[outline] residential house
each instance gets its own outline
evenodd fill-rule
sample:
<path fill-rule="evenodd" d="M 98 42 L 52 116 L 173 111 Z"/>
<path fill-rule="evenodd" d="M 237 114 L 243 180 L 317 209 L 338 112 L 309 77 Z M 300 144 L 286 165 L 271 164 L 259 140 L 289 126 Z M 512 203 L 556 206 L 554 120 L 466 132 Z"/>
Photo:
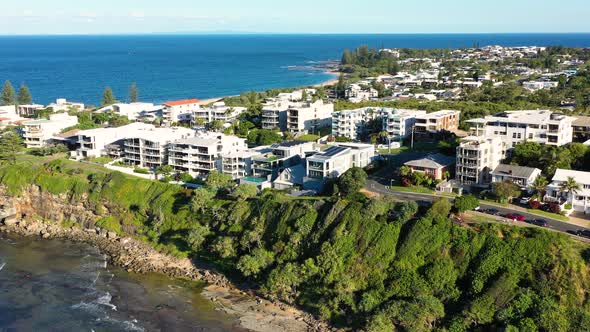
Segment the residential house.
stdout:
<path fill-rule="evenodd" d="M 364 101 L 367 101 L 375 99 L 379 97 L 378 91 L 372 87 L 368 85 L 368 84 L 364 86 L 360 84 L 350 84 L 345 91 L 345 97 L 350 101 L 356 103 Z"/>
<path fill-rule="evenodd" d="M 161 166 L 168 164 L 168 149 L 170 144 L 176 141 L 190 138 L 195 134 L 194 130 L 187 128 L 174 127 L 170 128 L 152 128 L 141 130 L 137 130 L 134 134 L 125 136 L 124 147 L 124 161 L 126 164 L 142 168 L 155 169 Z"/>
<path fill-rule="evenodd" d="M 523 82 L 522 84 L 524 88 L 530 91 L 547 90 L 551 89 L 556 88 L 559 86 L 559 82 L 555 81 L 529 81 L 527 82 Z"/>
<path fill-rule="evenodd" d="M 104 107 L 94 112 L 101 113 L 105 113 L 112 112 L 115 114 L 126 117 L 130 120 L 134 121 L 141 117 L 142 114 L 150 113 L 155 112 L 162 109 L 162 106 L 155 105 L 152 103 L 134 102 L 136 103 L 118 103 Z"/>
<path fill-rule="evenodd" d="M 21 116 L 26 117 L 31 117 L 36 115 L 39 110 L 45 109 L 45 106 L 38 104 L 31 104 L 27 105 L 16 105 L 17 109 L 17 113 Z"/>
<path fill-rule="evenodd" d="M 317 133 L 319 129 L 331 126 L 332 119 L 332 114 L 334 110 L 334 104 L 330 103 L 325 104 L 322 100 L 318 100 L 315 102 L 303 102 L 291 104 L 287 111 L 287 127 L 288 131 L 294 134 L 305 133 Z"/>
<path fill-rule="evenodd" d="M 72 110 L 76 110 L 80 111 L 85 109 L 85 107 L 84 103 L 66 101 L 68 100 L 64 98 L 58 98 L 55 103 L 52 103 L 46 106 L 46 108 L 50 108 L 55 112 L 66 112 Z"/>
<path fill-rule="evenodd" d="M 499 137 L 470 136 L 462 139 L 457 149 L 456 174 L 456 180 L 463 186 L 486 186 L 490 184 L 492 180 L 492 171 L 497 168 L 500 163 L 505 157 L 505 145 Z"/>
<path fill-rule="evenodd" d="M 532 185 L 537 177 L 541 175 L 541 170 L 537 168 L 525 167 L 516 165 L 500 164 L 491 172 L 492 178 L 492 182 L 501 182 L 508 181 L 512 182 L 516 184 L 523 190 L 525 190 L 530 193 L 533 191 Z"/>
<path fill-rule="evenodd" d="M 49 119 L 40 119 L 23 122 L 23 138 L 27 148 L 38 148 L 43 147 L 52 140 L 54 136 L 60 133 L 63 129 L 74 126 L 78 124 L 78 120 L 77 116 L 71 116 L 66 113 L 57 113 L 49 115 Z"/>
<path fill-rule="evenodd" d="M 528 111 L 508 111 L 497 114 L 493 116 L 487 116 L 482 119 L 474 119 L 466 121 L 475 125 L 471 130 L 478 136 L 482 135 L 488 137 L 500 137 L 509 149 L 517 144 L 526 141 L 536 142 L 542 144 L 561 146 L 572 142 L 573 136 L 573 132 L 572 125 L 575 118 L 567 116 L 547 110 L 530 110 Z"/>
<path fill-rule="evenodd" d="M 163 122 L 169 125 L 173 123 L 182 122 L 186 122 L 191 121 L 192 114 L 198 111 L 200 107 L 198 99 L 187 99 L 183 100 L 171 101 L 164 103 L 164 107 L 162 112 Z"/>
<path fill-rule="evenodd" d="M 573 141 L 581 143 L 587 142 L 590 138 L 590 116 L 582 116 L 576 115 L 576 120 L 572 123 L 573 135 Z"/>
<path fill-rule="evenodd" d="M 236 136 L 231 136 L 218 133 L 203 133 L 193 137 L 176 141 L 169 145 L 169 163 L 176 171 L 190 174 L 190 176 L 204 178 L 211 172 L 215 170 L 222 172 L 222 156 L 230 156 L 237 155 L 248 148 L 245 140 Z"/>
<path fill-rule="evenodd" d="M 414 172 L 421 172 L 426 174 L 430 176 L 436 180 L 443 180 L 445 177 L 445 173 L 454 173 L 454 169 L 456 164 L 456 158 L 447 156 L 437 153 L 438 154 L 431 154 L 423 158 L 409 161 L 403 164 L 411 168 L 410 169 Z"/>
<path fill-rule="evenodd" d="M 572 205 L 573 210 L 577 212 L 582 212 L 586 214 L 590 214 L 590 172 L 577 171 L 573 170 L 557 169 L 552 179 L 552 181 L 547 188 L 545 199 L 546 202 L 557 202 L 563 205 L 568 203 Z M 574 179 L 576 183 L 580 185 L 580 189 L 574 192 L 566 192 L 562 189 L 561 185 L 569 179 L 570 177 Z"/>

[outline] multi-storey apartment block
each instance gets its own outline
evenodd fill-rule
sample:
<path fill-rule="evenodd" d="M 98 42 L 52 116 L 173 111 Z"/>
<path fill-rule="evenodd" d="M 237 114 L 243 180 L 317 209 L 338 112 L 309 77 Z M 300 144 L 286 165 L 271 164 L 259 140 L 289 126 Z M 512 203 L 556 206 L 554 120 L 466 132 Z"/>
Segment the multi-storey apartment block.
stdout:
<path fill-rule="evenodd" d="M 472 130 L 477 136 L 498 137 L 502 139 L 508 148 L 511 148 L 520 142 L 529 141 L 537 142 L 543 144 L 561 146 L 572 142 L 573 136 L 573 132 L 572 125 L 575 118 L 567 116 L 547 110 L 533 110 L 529 111 L 508 111 L 492 116 L 488 116 L 482 119 L 475 119 L 467 121 L 475 125 Z"/>
<path fill-rule="evenodd" d="M 24 127 L 23 129 L 24 135 L 23 133 L 24 142 L 27 148 L 37 148 L 45 146 L 52 139 L 54 135 L 59 134 L 64 129 L 78 124 L 78 118 L 75 116 L 71 116 L 66 113 L 58 113 L 56 114 L 51 114 L 48 119 L 42 119 L 27 121 L 22 123 Z"/>
<path fill-rule="evenodd" d="M 194 137 L 173 142 L 169 147 L 169 163 L 176 171 L 187 173 L 194 177 L 199 177 L 204 178 L 211 172 L 215 170 L 222 171 L 222 156 L 238 154 L 247 149 L 245 139 L 216 133 L 205 133 Z"/>
<path fill-rule="evenodd" d="M 306 154 L 315 151 L 314 143 L 310 142 L 294 141 L 290 142 L 285 142 L 277 144 L 273 144 L 270 148 L 268 152 L 263 153 L 252 158 L 252 175 L 257 178 L 262 178 L 268 180 L 273 181 L 284 168 L 292 166 L 301 162 L 301 160 L 305 158 Z"/>
<path fill-rule="evenodd" d="M 382 113 L 383 119 L 382 123 L 384 132 L 385 130 L 388 134 L 389 138 L 395 141 L 401 141 L 410 135 L 416 122 L 417 117 L 425 115 L 427 111 L 417 110 L 395 109 L 385 109 Z"/>
<path fill-rule="evenodd" d="M 134 135 L 129 135 L 125 138 L 124 149 L 124 162 L 130 165 L 146 168 L 153 169 L 168 163 L 168 150 L 169 144 L 175 141 L 188 138 L 194 136 L 194 131 L 191 129 L 174 127 L 176 128 L 154 128 L 137 131 Z"/>
<path fill-rule="evenodd" d="M 309 180 L 322 181 L 337 178 L 353 167 L 366 167 L 371 163 L 375 156 L 375 147 L 370 144 L 346 143 L 334 145 L 323 151 L 317 153 L 311 156 L 306 159 L 307 167 L 307 177 Z"/>
<path fill-rule="evenodd" d="M 366 134 L 368 131 L 367 125 L 381 116 L 382 110 L 377 108 L 367 107 L 353 110 L 345 110 L 332 113 L 332 135 L 336 137 L 346 137 L 355 140 L 360 140 L 362 136 Z"/>
<path fill-rule="evenodd" d="M 171 101 L 164 103 L 164 107 L 162 111 L 163 122 L 169 125 L 173 123 L 190 121 L 193 113 L 197 111 L 200 107 L 198 99 L 187 99 L 185 100 Z"/>
<path fill-rule="evenodd" d="M 226 106 L 224 101 L 214 103 L 211 107 L 193 109 L 192 118 L 193 123 L 197 124 L 201 124 L 208 123 L 215 121 L 220 121 L 225 123 L 235 121 L 237 117 L 247 109 L 243 107 L 232 107 Z"/>
<path fill-rule="evenodd" d="M 461 185 L 468 186 L 474 185 L 479 186 L 489 185 L 492 181 L 492 177 L 491 173 L 495 170 L 505 156 L 505 148 L 501 139 L 497 137 L 492 137 L 470 136 L 462 140 L 457 148 L 456 178 Z"/>
<path fill-rule="evenodd" d="M 452 131 L 458 129 L 460 116 L 460 111 L 450 110 L 442 110 L 437 112 L 429 113 L 422 115 L 416 117 L 415 130 L 416 134 L 430 135 L 444 130 L 448 131 Z"/>
<path fill-rule="evenodd" d="M 334 109 L 334 105 L 330 103 L 326 104 L 321 100 L 314 102 L 292 103 L 287 111 L 287 130 L 292 133 L 316 133 L 319 128 L 328 127 L 331 125 L 331 119 Z"/>
<path fill-rule="evenodd" d="M 264 129 L 273 130 L 277 129 L 283 131 L 287 131 L 287 109 L 289 108 L 290 102 L 285 100 L 273 100 L 267 102 L 263 104 L 262 113 L 262 128 Z"/>
<path fill-rule="evenodd" d="M 97 157 L 107 154 L 107 146 L 114 144 L 123 145 L 125 138 L 133 136 L 138 132 L 155 128 L 154 125 L 137 122 L 125 126 L 113 128 L 100 128 L 81 131 L 77 133 L 76 144 L 76 150 L 71 152 L 71 156 L 78 159 L 81 158 Z"/>

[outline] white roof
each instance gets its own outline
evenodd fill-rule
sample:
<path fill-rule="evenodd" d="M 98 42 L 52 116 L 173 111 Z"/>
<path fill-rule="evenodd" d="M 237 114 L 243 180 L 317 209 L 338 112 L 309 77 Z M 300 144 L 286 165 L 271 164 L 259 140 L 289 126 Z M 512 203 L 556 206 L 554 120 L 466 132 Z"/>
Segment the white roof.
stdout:
<path fill-rule="evenodd" d="M 556 181 L 561 182 L 566 181 L 568 177 L 572 177 L 577 182 L 582 185 L 582 184 L 586 184 L 590 185 L 590 172 L 578 171 L 573 170 L 557 169 L 555 174 L 553 177 L 552 181 Z"/>

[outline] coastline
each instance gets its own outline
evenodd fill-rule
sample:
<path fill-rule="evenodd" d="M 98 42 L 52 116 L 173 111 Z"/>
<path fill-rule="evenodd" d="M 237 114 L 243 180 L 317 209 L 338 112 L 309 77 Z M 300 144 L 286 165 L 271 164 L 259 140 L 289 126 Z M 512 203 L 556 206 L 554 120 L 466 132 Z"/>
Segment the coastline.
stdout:
<path fill-rule="evenodd" d="M 287 304 L 262 298 L 250 289 L 243 289 L 233 284 L 221 273 L 205 268 L 197 267 L 195 263 L 189 259 L 181 259 L 160 253 L 148 244 L 126 236 L 120 237 L 116 233 L 98 228 L 89 228 L 85 229 L 74 226 L 66 227 L 54 222 L 41 221 L 36 219 L 20 219 L 0 223 L 0 232 L 25 237 L 34 237 L 39 240 L 48 239 L 56 239 L 88 244 L 98 249 L 107 256 L 108 264 L 121 268 L 131 273 L 160 273 L 173 278 L 178 278 L 207 283 L 203 290 L 201 295 L 215 303 L 218 310 L 222 311 L 239 319 L 241 327 L 249 330 L 263 332 L 280 330 L 289 332 L 310 331 L 330 331 L 329 327 L 324 323 L 317 320 L 311 315 Z"/>

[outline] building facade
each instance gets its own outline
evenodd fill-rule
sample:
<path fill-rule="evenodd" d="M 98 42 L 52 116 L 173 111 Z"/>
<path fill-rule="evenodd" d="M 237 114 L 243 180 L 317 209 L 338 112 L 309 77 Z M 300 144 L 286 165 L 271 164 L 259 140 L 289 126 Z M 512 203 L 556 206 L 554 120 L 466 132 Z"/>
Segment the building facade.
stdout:
<path fill-rule="evenodd" d="M 49 115 L 49 119 L 40 119 L 23 122 L 23 138 L 27 148 L 40 148 L 46 146 L 46 144 L 52 140 L 54 135 L 59 134 L 64 129 L 74 126 L 78 124 L 78 120 L 77 116 L 71 116 L 66 113 L 57 113 Z"/>
<path fill-rule="evenodd" d="M 173 123 L 182 122 L 186 122 L 191 120 L 193 113 L 197 112 L 200 107 L 198 99 L 187 99 L 185 100 L 170 101 L 163 104 L 164 106 L 162 113 L 163 122 L 169 125 Z"/>
<path fill-rule="evenodd" d="M 175 127 L 173 128 L 153 128 L 142 130 L 138 130 L 135 134 L 126 136 L 124 144 L 124 161 L 126 164 L 142 168 L 155 169 L 161 166 L 168 164 L 168 148 L 171 143 L 178 140 L 187 139 L 195 134 L 192 129 Z"/>
<path fill-rule="evenodd" d="M 500 182 L 509 181 L 519 186 L 521 189 L 526 191 L 530 193 L 533 190 L 532 185 L 537 177 L 541 175 L 541 170 L 536 168 L 527 167 L 515 165 L 500 164 L 495 168 L 491 174 L 492 176 L 492 182 Z"/>
<path fill-rule="evenodd" d="M 326 104 L 321 100 L 317 100 L 316 102 L 306 102 L 294 103 L 290 105 L 287 111 L 287 130 L 293 134 L 310 133 L 316 133 L 320 128 L 329 127 L 332 121 L 332 114 L 334 110 L 334 105 L 330 103 Z"/>
<path fill-rule="evenodd" d="M 402 141 L 412 133 L 417 117 L 426 115 L 426 111 L 418 110 L 394 109 L 384 109 L 382 113 L 382 120 L 383 130 L 387 132 L 389 138 L 395 141 Z"/>
<path fill-rule="evenodd" d="M 496 137 L 491 137 L 471 136 L 463 139 L 458 146 L 456 155 L 457 159 L 456 164 L 456 179 L 462 186 L 488 186 L 492 181 L 492 172 L 500 163 L 505 157 L 505 151 L 504 144 L 500 138 Z"/>
<path fill-rule="evenodd" d="M 458 129 L 459 125 L 460 115 L 460 111 L 450 110 L 441 110 L 441 111 L 420 115 L 416 117 L 415 129 L 415 133 L 420 135 L 427 135 L 434 134 L 441 131 L 453 131 Z"/>
<path fill-rule="evenodd" d="M 372 120 L 373 121 L 381 117 L 382 110 L 377 108 L 368 107 L 352 110 L 345 110 L 332 113 L 332 135 L 335 137 L 345 137 L 354 140 L 361 140 L 362 136 L 368 133 L 368 126 Z"/>
<path fill-rule="evenodd" d="M 556 202 L 562 205 L 564 205 L 568 203 L 572 205 L 574 211 L 578 212 L 582 212 L 586 214 L 590 214 L 590 172 L 576 171 L 573 170 L 557 169 L 553 178 L 552 181 L 547 188 L 545 199 L 546 202 Z M 568 180 L 568 178 L 573 178 L 580 188 L 580 189 L 575 192 L 564 192 L 561 187 L 562 184 Z"/>

